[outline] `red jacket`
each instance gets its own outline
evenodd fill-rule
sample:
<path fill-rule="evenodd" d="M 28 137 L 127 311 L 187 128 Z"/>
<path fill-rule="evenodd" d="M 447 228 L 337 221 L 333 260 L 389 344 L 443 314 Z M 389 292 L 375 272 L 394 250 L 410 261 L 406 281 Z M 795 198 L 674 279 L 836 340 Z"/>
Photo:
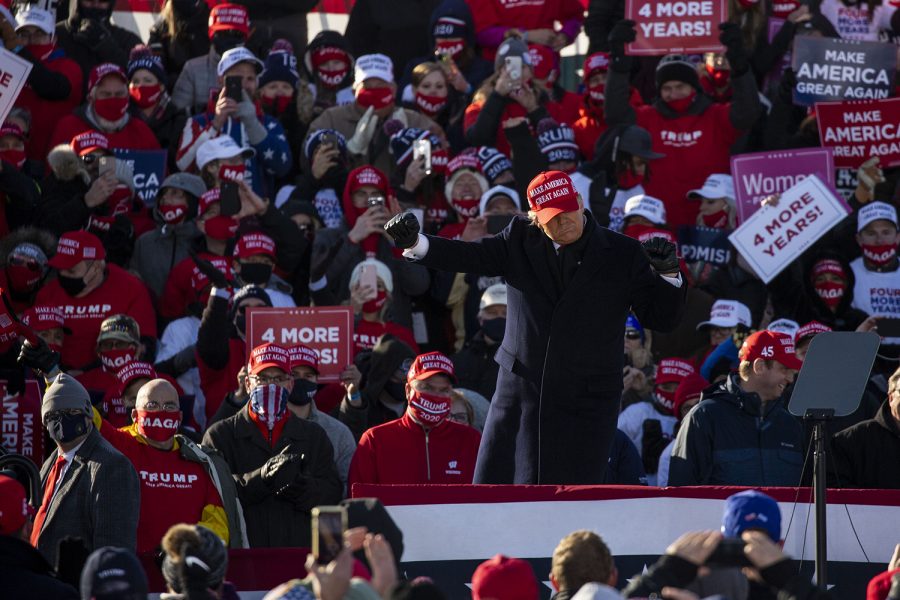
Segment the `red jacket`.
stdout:
<path fill-rule="evenodd" d="M 348 490 L 355 483 L 388 484 L 468 484 L 472 482 L 481 435 L 476 429 L 448 420 L 427 432 L 406 413 L 402 417 L 367 430 L 361 438 L 351 463 L 348 478 Z"/>
<path fill-rule="evenodd" d="M 593 159 L 597 139 L 605 132 L 608 127 L 604 118 L 602 106 L 594 108 L 587 105 L 583 97 L 581 97 L 581 104 L 579 111 L 579 117 L 572 126 L 574 131 L 576 142 L 585 162 Z M 643 105 L 643 101 L 636 88 L 632 88 L 631 98 L 629 102 L 635 109 Z"/>
<path fill-rule="evenodd" d="M 355 326 L 353 337 L 354 337 L 354 352 L 358 353 L 362 351 L 373 349 L 383 334 L 390 334 L 402 341 L 413 349 L 416 354 L 420 352 L 415 340 L 412 331 L 405 327 L 396 323 L 392 322 L 381 323 L 360 319 Z"/>
<path fill-rule="evenodd" d="M 142 150 L 155 150 L 160 149 L 159 143 L 149 126 L 139 118 L 132 116 L 121 130 L 110 133 L 102 132 L 108 139 L 111 148 Z M 98 131 L 93 125 L 77 114 L 69 114 L 58 121 L 56 127 L 51 136 L 49 149 L 61 144 L 69 144 L 75 136 L 89 130 Z"/>
<path fill-rule="evenodd" d="M 29 84 L 24 87 L 15 102 L 15 106 L 28 109 L 32 116 L 32 123 L 26 147 L 27 158 L 43 162 L 51 148 L 50 139 L 56 125 L 81 103 L 82 93 L 82 70 L 76 62 L 64 56 L 61 50 L 57 49 L 42 64 L 48 70 L 62 74 L 69 82 L 71 90 L 67 98 L 60 100 L 47 100 L 38 96 Z"/>
<path fill-rule="evenodd" d="M 201 524 L 212 530 L 228 544 L 229 533 L 226 514 L 219 493 L 202 464 L 183 459 L 179 453 L 177 440 L 172 450 L 166 451 L 151 447 L 137 432 L 135 424 L 118 430 L 95 412 L 94 422 L 101 434 L 109 443 L 130 460 L 139 477 L 141 485 L 140 513 L 138 524 L 136 550 L 138 554 L 153 551 L 170 527 L 178 523 Z M 161 419 L 175 413 L 159 413 Z"/>
<path fill-rule="evenodd" d="M 534 29 L 556 29 L 556 22 L 563 24 L 572 20 L 583 22 L 585 7 L 579 0 L 466 0 L 472 13 L 476 34 L 480 34 L 491 27 L 517 28 L 523 31 Z M 496 37 L 495 44 L 485 39 L 479 39 L 484 57 L 489 60 L 493 60 L 502 35 Z"/>
<path fill-rule="evenodd" d="M 189 305 L 198 300 L 194 279 L 205 280 L 192 258 L 187 257 L 175 265 L 170 272 L 159 301 L 159 313 L 162 318 L 171 320 L 185 316 Z M 213 254 L 206 251 L 198 252 L 199 257 L 210 262 L 220 270 L 230 279 L 232 275 L 231 270 L 231 259 Z"/>
<path fill-rule="evenodd" d="M 116 265 L 107 263 L 107 277 L 101 285 L 84 297 L 74 299 L 64 291 L 56 279 L 48 283 L 38 293 L 35 305 L 56 306 L 63 308 L 66 325 L 73 333 L 66 336 L 62 353 L 62 363 L 71 369 L 82 369 L 96 359 L 95 349 L 101 321 L 114 314 L 127 314 L 137 321 L 142 337 L 157 338 L 156 316 L 147 288 L 138 278 Z"/>

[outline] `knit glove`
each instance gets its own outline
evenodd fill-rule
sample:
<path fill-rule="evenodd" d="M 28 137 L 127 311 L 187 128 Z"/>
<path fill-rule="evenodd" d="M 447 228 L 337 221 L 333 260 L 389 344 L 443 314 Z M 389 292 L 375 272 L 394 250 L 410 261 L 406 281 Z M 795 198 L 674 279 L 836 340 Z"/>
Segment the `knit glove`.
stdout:
<path fill-rule="evenodd" d="M 394 241 L 396 248 L 405 249 L 413 247 L 417 243 L 420 228 L 418 220 L 412 212 L 408 210 L 391 218 L 384 226 L 384 228 Z"/>
<path fill-rule="evenodd" d="M 636 33 L 634 29 L 635 21 L 624 19 L 615 24 L 611 30 L 608 39 L 610 50 L 610 56 L 612 60 L 611 68 L 619 72 L 629 72 L 631 67 L 631 59 L 625 55 L 625 44 L 634 42 L 636 38 Z"/>
<path fill-rule="evenodd" d="M 247 133 L 248 139 L 251 145 L 257 145 L 263 142 L 267 135 L 266 129 L 257 116 L 256 107 L 248 95 L 246 91 L 243 91 L 243 99 L 238 105 L 236 115 L 243 125 Z"/>
<path fill-rule="evenodd" d="M 363 116 L 357 124 L 354 134 L 347 143 L 347 148 L 350 153 L 356 155 L 365 155 L 367 151 L 369 144 L 376 134 L 378 121 L 377 116 L 374 115 L 374 107 L 368 107 Z"/>
<path fill-rule="evenodd" d="M 743 46 L 742 36 L 740 27 L 734 23 L 726 22 L 719 24 L 720 34 L 719 38 L 721 43 L 726 47 L 725 55 L 729 62 L 733 76 L 740 76 L 747 72 L 749 68 L 749 64 L 746 52 Z"/>

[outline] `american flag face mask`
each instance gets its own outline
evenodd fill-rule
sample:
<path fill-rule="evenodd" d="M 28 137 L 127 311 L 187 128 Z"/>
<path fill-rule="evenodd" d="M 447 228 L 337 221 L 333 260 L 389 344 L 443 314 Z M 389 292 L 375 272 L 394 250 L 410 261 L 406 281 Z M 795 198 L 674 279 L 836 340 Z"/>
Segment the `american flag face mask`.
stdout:
<path fill-rule="evenodd" d="M 270 432 L 274 427 L 276 422 L 280 421 L 286 410 L 286 404 L 289 393 L 285 388 L 275 384 L 268 384 L 252 389 L 250 396 L 250 408 L 266 425 Z"/>

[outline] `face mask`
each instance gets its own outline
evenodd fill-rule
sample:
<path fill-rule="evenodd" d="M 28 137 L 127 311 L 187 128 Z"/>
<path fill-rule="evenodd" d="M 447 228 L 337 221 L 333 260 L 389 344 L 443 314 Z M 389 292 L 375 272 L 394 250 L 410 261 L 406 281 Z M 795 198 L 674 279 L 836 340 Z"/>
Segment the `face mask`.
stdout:
<path fill-rule="evenodd" d="M 363 108 L 373 107 L 376 111 L 392 104 L 394 99 L 394 93 L 390 87 L 383 87 L 379 88 L 360 88 L 356 94 L 356 102 Z"/>
<path fill-rule="evenodd" d="M 750 9 L 755 6 L 758 2 L 760 0 L 738 0 L 739 3 L 742 8 L 746 9 Z"/>
<path fill-rule="evenodd" d="M 129 95 L 136 105 L 141 108 L 148 108 L 153 106 L 158 102 L 162 92 L 162 86 L 159 84 L 152 85 L 138 86 L 129 88 Z"/>
<path fill-rule="evenodd" d="M 862 253 L 865 258 L 876 266 L 884 266 L 890 263 L 896 257 L 897 247 L 895 244 L 887 244 L 877 245 L 861 244 Z"/>
<path fill-rule="evenodd" d="M 427 95 L 416 92 L 415 95 L 415 100 L 416 104 L 422 113 L 432 118 L 442 111 L 447 104 L 447 97 Z"/>
<path fill-rule="evenodd" d="M 716 88 L 726 87 L 730 80 L 730 69 L 718 69 L 708 64 L 705 67 L 706 71 Z"/>
<path fill-rule="evenodd" d="M 17 169 L 21 169 L 25 162 L 26 158 L 26 154 L 24 150 L 12 149 L 8 149 L 0 151 L 0 159 L 11 164 L 16 166 Z"/>
<path fill-rule="evenodd" d="M 107 351 L 100 352 L 100 358 L 104 371 L 115 373 L 118 369 L 134 360 L 134 351 L 130 349 L 116 349 Z"/>
<path fill-rule="evenodd" d="M 441 424 L 448 417 L 451 407 L 451 398 L 448 396 L 440 396 L 411 389 L 411 396 L 408 401 L 409 402 L 408 409 L 414 420 L 425 427 L 434 427 Z"/>
<path fill-rule="evenodd" d="M 252 284 L 261 287 L 265 287 L 269 281 L 273 269 L 272 265 L 261 263 L 256 263 L 240 262 L 240 278 L 246 284 Z"/>
<path fill-rule="evenodd" d="M 450 204 L 459 215 L 467 219 L 477 216 L 480 205 L 480 199 L 456 199 L 450 198 Z"/>
<path fill-rule="evenodd" d="M 844 284 L 837 282 L 824 281 L 819 283 L 814 283 L 814 288 L 817 294 L 828 307 L 833 310 L 841 303 L 845 290 Z"/>
<path fill-rule="evenodd" d="M 108 19 L 110 15 L 110 9 L 100 8 L 79 6 L 77 10 L 78 14 L 82 19 L 91 20 L 104 21 Z"/>
<path fill-rule="evenodd" d="M 448 55 L 455 60 L 461 54 L 464 49 L 464 44 L 462 41 L 440 40 L 436 40 L 436 53 L 443 55 Z"/>
<path fill-rule="evenodd" d="M 586 96 L 589 103 L 596 106 L 601 106 L 605 100 L 605 83 L 601 83 L 596 85 L 587 87 L 587 92 Z"/>
<path fill-rule="evenodd" d="M 156 411 L 136 410 L 137 418 L 137 431 L 144 437 L 150 440 L 158 442 L 165 442 L 171 439 L 177 432 L 181 422 L 180 413 L 167 411 Z"/>
<path fill-rule="evenodd" d="M 727 226 L 728 222 L 728 215 L 726 211 L 722 210 L 708 215 L 702 215 L 702 219 L 705 226 L 713 228 L 723 228 Z"/>
<path fill-rule="evenodd" d="M 217 35 L 212 38 L 212 45 L 218 55 L 221 56 L 229 50 L 243 44 L 243 38 L 230 35 Z"/>
<path fill-rule="evenodd" d="M 688 110 L 696 96 L 696 91 L 692 91 L 687 97 L 675 100 L 665 102 L 668 107 L 673 111 L 680 114 Z"/>
<path fill-rule="evenodd" d="M 485 336 L 496 342 L 502 342 L 505 332 L 506 319 L 501 317 L 496 318 L 487 319 L 482 322 L 482 330 Z"/>
<path fill-rule="evenodd" d="M 229 239 L 234 236 L 238 226 L 237 220 L 230 216 L 219 215 L 211 218 L 205 222 L 204 227 L 206 235 L 215 240 L 224 241 Z"/>
<path fill-rule="evenodd" d="M 378 290 L 375 298 L 368 301 L 363 304 L 362 309 L 362 313 L 376 313 L 380 311 L 384 305 L 387 299 L 387 293 L 383 290 Z"/>
<path fill-rule="evenodd" d="M 251 391 L 249 401 L 249 408 L 267 427 L 271 431 L 279 420 L 285 415 L 287 399 L 289 395 L 288 390 L 275 384 L 269 384 L 264 386 L 258 386 Z"/>
<path fill-rule="evenodd" d="M 29 44 L 24 47 L 35 57 L 41 60 L 46 60 L 55 48 L 55 42 L 44 44 Z"/>
<path fill-rule="evenodd" d="M 271 97 L 261 96 L 261 106 L 266 113 L 277 117 L 285 113 L 290 105 L 292 100 L 292 96 L 279 96 Z"/>
<path fill-rule="evenodd" d="M 172 7 L 175 12 L 180 15 L 190 15 L 197 6 L 197 0 L 171 0 Z"/>
<path fill-rule="evenodd" d="M 675 392 L 664 391 L 661 387 L 657 386 L 654 391 L 657 404 L 664 408 L 671 415 L 674 407 Z"/>
<path fill-rule="evenodd" d="M 21 294 L 26 294 L 33 291 L 40 282 L 43 277 L 42 269 L 32 270 L 27 266 L 21 265 L 10 265 L 6 267 L 6 272 L 9 285 L 12 290 Z"/>
<path fill-rule="evenodd" d="M 294 386 L 288 398 L 288 402 L 296 406 L 305 406 L 311 403 L 314 398 L 318 388 L 318 383 L 304 379 L 294 379 Z"/>
<path fill-rule="evenodd" d="M 237 165 L 220 165 L 218 172 L 218 177 L 220 181 L 226 181 L 239 182 L 243 180 L 246 172 L 246 166 L 242 163 Z"/>
<path fill-rule="evenodd" d="M 626 168 L 625 170 L 617 175 L 617 181 L 619 189 L 627 190 L 643 183 L 645 177 L 634 173 L 631 168 Z"/>
<path fill-rule="evenodd" d="M 68 443 L 83 435 L 88 432 L 87 417 L 82 413 L 76 415 L 62 414 L 57 417 L 47 420 L 46 426 L 49 436 L 55 441 L 61 443 Z"/>
<path fill-rule="evenodd" d="M 405 401 L 405 384 L 402 382 L 397 382 L 389 381 L 384 384 L 383 391 L 389 395 L 395 402 L 400 402 Z"/>
<path fill-rule="evenodd" d="M 159 208 L 160 213 L 165 223 L 172 225 L 178 224 L 184 221 L 186 214 L 188 208 L 186 204 L 178 204 L 176 205 L 169 205 Z"/>
<path fill-rule="evenodd" d="M 349 68 L 345 66 L 335 70 L 326 70 L 321 68 L 317 70 L 317 76 L 323 87 L 330 89 L 335 89 L 343 82 L 349 72 Z"/>
<path fill-rule="evenodd" d="M 57 274 L 57 280 L 63 290 L 71 297 L 76 297 L 87 287 L 83 277 L 71 277 L 60 274 Z"/>
<path fill-rule="evenodd" d="M 93 107 L 96 114 L 100 117 L 108 121 L 114 122 L 118 121 L 124 117 L 127 110 L 129 98 L 127 97 L 117 97 L 94 100 Z"/>

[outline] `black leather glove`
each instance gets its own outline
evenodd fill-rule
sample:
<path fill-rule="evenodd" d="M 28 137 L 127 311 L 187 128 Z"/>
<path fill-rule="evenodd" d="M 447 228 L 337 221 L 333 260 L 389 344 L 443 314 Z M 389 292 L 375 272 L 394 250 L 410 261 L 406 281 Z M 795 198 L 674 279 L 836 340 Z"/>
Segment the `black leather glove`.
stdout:
<path fill-rule="evenodd" d="M 224 274 L 214 265 L 210 262 L 199 257 L 194 250 L 189 250 L 189 254 L 201 273 L 207 277 L 213 286 L 219 289 L 224 289 L 230 287 L 231 283 Z"/>
<path fill-rule="evenodd" d="M 316 282 L 326 275 L 329 267 L 336 255 L 344 244 L 344 237 L 339 237 L 337 242 L 325 251 L 315 250 L 315 245 L 311 261 L 310 278 L 310 282 Z"/>
<path fill-rule="evenodd" d="M 36 346 L 29 343 L 23 343 L 19 353 L 17 362 L 22 366 L 30 368 L 44 375 L 51 373 L 59 365 L 60 357 L 59 353 L 50 349 L 46 342 L 42 338 L 38 337 Z"/>
<path fill-rule="evenodd" d="M 720 41 L 726 48 L 725 54 L 729 62 L 732 73 L 732 76 L 740 76 L 747 72 L 749 68 L 749 64 L 746 52 L 744 48 L 740 26 L 734 23 L 727 22 L 718 24 L 721 32 L 719 37 Z"/>
<path fill-rule="evenodd" d="M 383 227 L 393 239 L 397 248 L 406 249 L 413 247 L 417 243 L 420 230 L 419 222 L 415 215 L 410 211 L 404 211 L 390 219 Z"/>
<path fill-rule="evenodd" d="M 642 242 L 642 247 L 647 257 L 655 271 L 662 274 L 674 273 L 679 271 L 679 264 L 676 245 L 660 237 L 655 237 Z"/>
<path fill-rule="evenodd" d="M 275 493 L 292 483 L 299 473 L 302 465 L 303 455 L 282 451 L 282 452 L 268 459 L 261 468 L 261 478 Z"/>
<path fill-rule="evenodd" d="M 106 27 L 99 21 L 95 19 L 87 19 L 81 18 L 78 29 L 72 36 L 80 43 L 91 48 L 94 48 L 104 41 L 106 37 L 110 35 Z"/>
<path fill-rule="evenodd" d="M 625 72 L 630 69 L 630 58 L 625 56 L 625 44 L 634 42 L 636 38 L 636 33 L 634 28 L 635 22 L 626 18 L 617 22 L 610 31 L 608 38 L 612 67 L 621 72 Z"/>

